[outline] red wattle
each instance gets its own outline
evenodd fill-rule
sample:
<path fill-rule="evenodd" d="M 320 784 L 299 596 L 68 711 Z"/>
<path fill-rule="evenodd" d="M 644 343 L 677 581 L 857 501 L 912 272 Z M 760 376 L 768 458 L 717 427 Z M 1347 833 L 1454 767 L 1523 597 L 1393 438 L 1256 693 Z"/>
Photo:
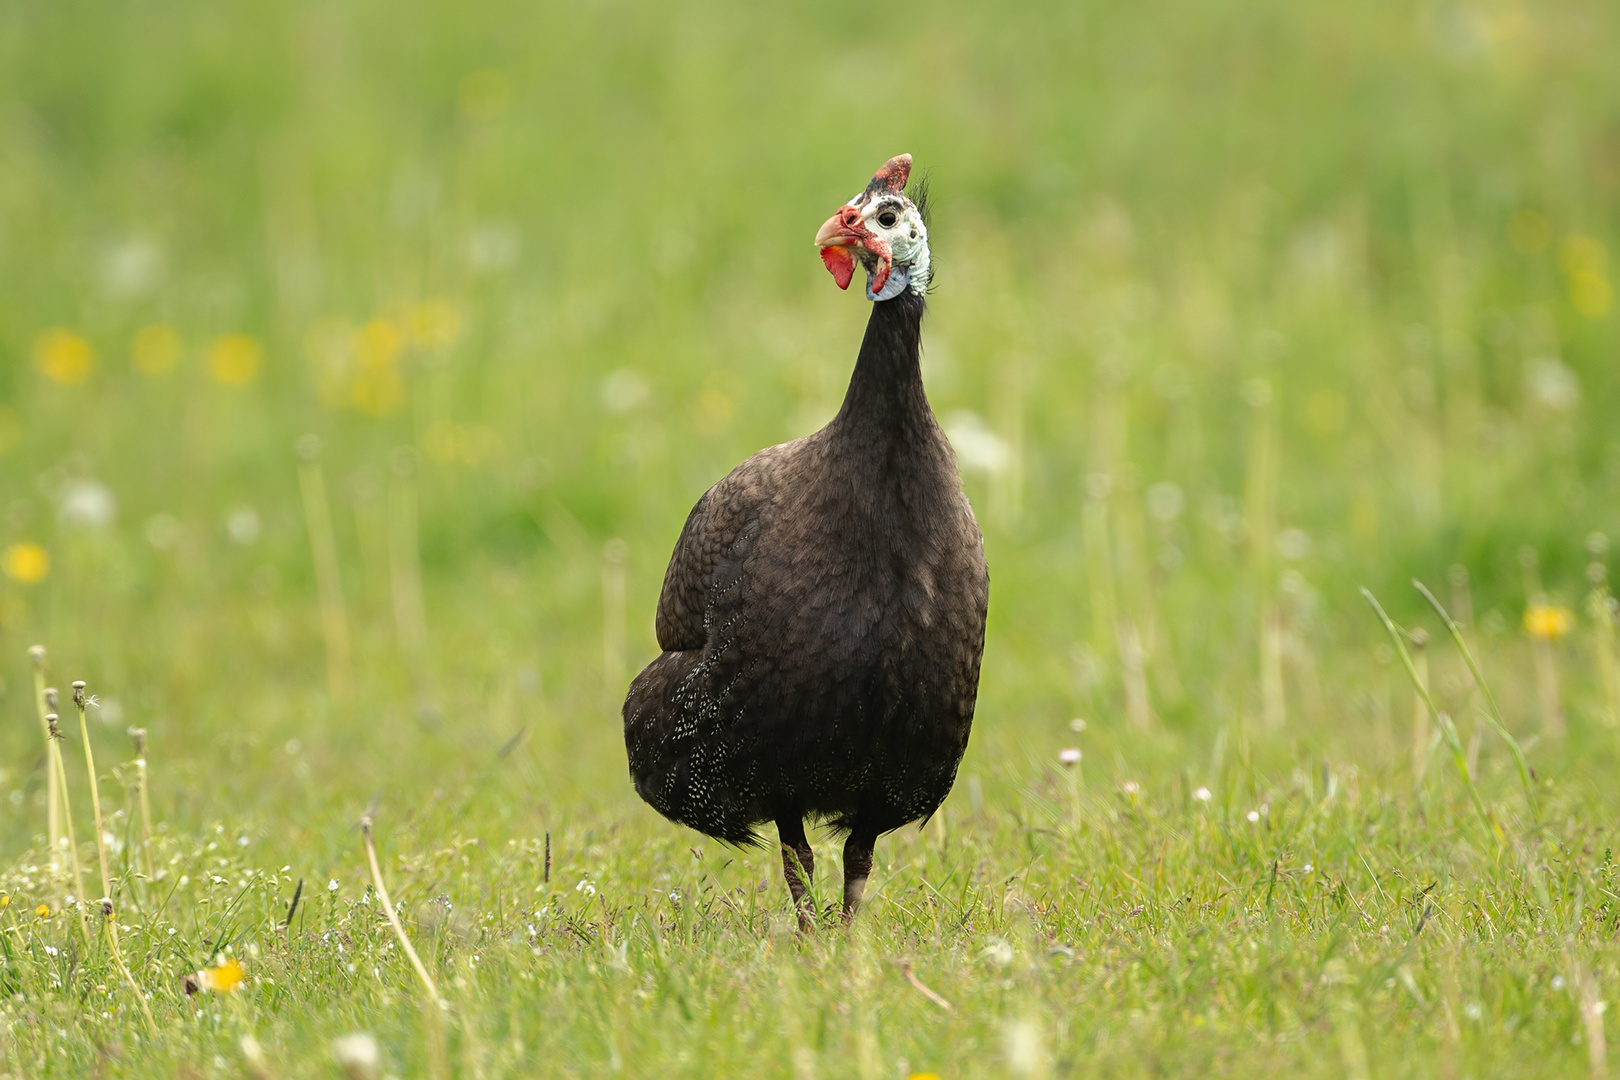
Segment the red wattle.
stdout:
<path fill-rule="evenodd" d="M 821 248 L 821 256 L 826 267 L 841 290 L 847 289 L 853 277 L 857 262 L 849 248 L 841 246 L 829 246 Z"/>

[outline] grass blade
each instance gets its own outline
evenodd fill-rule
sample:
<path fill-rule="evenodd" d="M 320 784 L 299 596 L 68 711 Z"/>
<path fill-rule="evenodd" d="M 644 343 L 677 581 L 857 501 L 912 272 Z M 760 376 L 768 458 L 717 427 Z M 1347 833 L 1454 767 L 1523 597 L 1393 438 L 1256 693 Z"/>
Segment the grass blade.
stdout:
<path fill-rule="evenodd" d="M 1487 704 L 1486 718 L 1489 725 L 1506 743 L 1513 757 L 1533 820 L 1538 820 L 1532 773 L 1518 741 L 1505 727 L 1493 696 L 1476 661 L 1464 640 L 1456 623 L 1434 595 L 1420 580 L 1413 579 L 1412 583 L 1440 617 L 1460 652 Z"/>
<path fill-rule="evenodd" d="M 1438 709 L 1429 692 L 1420 679 L 1399 630 L 1370 591 L 1363 586 L 1360 592 L 1383 624 L 1413 684 L 1436 720 L 1449 747 L 1463 782 L 1478 813 L 1490 832 L 1502 843 L 1503 838 L 1482 800 L 1468 770 L 1466 755 L 1454 724 L 1446 713 Z"/>

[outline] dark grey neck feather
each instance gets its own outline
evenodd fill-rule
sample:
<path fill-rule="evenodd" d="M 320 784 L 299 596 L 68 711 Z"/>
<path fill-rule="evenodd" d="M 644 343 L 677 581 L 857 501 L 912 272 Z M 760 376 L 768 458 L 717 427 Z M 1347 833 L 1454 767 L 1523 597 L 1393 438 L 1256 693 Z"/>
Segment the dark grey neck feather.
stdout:
<path fill-rule="evenodd" d="M 844 402 L 832 426 L 843 441 L 875 449 L 877 444 L 932 442 L 938 430 L 928 404 L 920 372 L 920 323 L 926 307 L 925 298 L 905 292 L 891 300 L 875 302 Z"/>

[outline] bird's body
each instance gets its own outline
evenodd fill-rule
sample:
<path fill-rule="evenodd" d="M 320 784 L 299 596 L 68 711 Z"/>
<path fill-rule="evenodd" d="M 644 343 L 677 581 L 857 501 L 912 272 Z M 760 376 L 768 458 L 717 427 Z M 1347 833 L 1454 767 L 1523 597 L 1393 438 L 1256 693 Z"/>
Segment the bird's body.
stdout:
<path fill-rule="evenodd" d="M 928 406 L 919 368 L 923 289 L 903 288 L 895 297 L 876 301 L 842 410 L 814 435 L 759 451 L 703 495 L 686 522 L 665 577 L 655 624 L 662 653 L 633 681 L 623 712 L 631 776 L 641 797 L 668 818 L 734 844 L 754 841 L 760 824 L 778 824 L 790 890 L 800 901 L 813 857 L 801 827 L 805 818 L 822 819 L 849 834 L 846 914 L 858 900 L 876 836 L 933 813 L 950 789 L 967 742 L 975 705 L 989 584 L 980 533 L 958 477 L 951 448 Z"/>

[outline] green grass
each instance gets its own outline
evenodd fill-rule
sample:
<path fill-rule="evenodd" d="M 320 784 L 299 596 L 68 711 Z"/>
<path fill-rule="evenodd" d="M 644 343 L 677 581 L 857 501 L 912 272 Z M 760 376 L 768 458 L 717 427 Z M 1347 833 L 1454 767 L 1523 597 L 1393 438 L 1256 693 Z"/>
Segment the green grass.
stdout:
<path fill-rule="evenodd" d="M 20 0 L 0 11 L 0 489 L 0 754 L 0 1046 L 9 1075 L 334 1075 L 333 1038 L 373 1033 L 385 1075 L 863 1076 L 1576 1075 L 1609 1067 L 1592 1043 L 1620 986 L 1613 828 L 1620 805 L 1620 730 L 1587 597 L 1620 529 L 1620 128 L 1620 10 L 1609 4 L 1246 3 L 833 5 L 124 4 Z M 933 172 L 937 286 L 925 332 L 930 399 L 959 442 L 992 567 L 992 605 L 978 720 L 957 788 L 933 824 L 881 840 L 869 903 L 853 930 L 795 936 L 775 852 L 729 850 L 662 821 L 636 799 L 625 776 L 616 699 L 655 648 L 650 621 L 667 556 L 690 504 L 744 455 L 823 424 L 839 402 L 867 309 L 831 285 L 809 242 L 818 224 L 897 151 Z M 53 686 L 85 678 L 127 966 L 151 997 L 155 1039 L 100 937 L 88 949 L 47 868 L 45 769 L 26 648 L 47 645 Z M 351 653 L 334 699 L 295 441 L 317 434 Z M 1435 719 L 1414 755 L 1414 689 L 1359 586 L 1430 641 L 1421 658 L 1460 755 Z M 357 820 L 371 809 L 389 890 L 446 1003 L 436 1023 L 373 895 Z M 1474 681 L 1412 577 L 1451 607 L 1531 768 L 1534 809 Z M 64 765 L 87 879 L 100 877 L 77 716 L 68 708 Z M 148 729 L 155 876 L 143 874 L 129 725 Z M 180 983 L 228 948 L 247 968 L 242 989 L 187 998 Z M 1575 619 L 1558 641 L 1530 640 L 1522 617 L 1540 593 Z M 832 902 L 838 845 L 823 842 L 818 896 Z M 1544 718 L 1556 682 L 1564 729 Z"/>

